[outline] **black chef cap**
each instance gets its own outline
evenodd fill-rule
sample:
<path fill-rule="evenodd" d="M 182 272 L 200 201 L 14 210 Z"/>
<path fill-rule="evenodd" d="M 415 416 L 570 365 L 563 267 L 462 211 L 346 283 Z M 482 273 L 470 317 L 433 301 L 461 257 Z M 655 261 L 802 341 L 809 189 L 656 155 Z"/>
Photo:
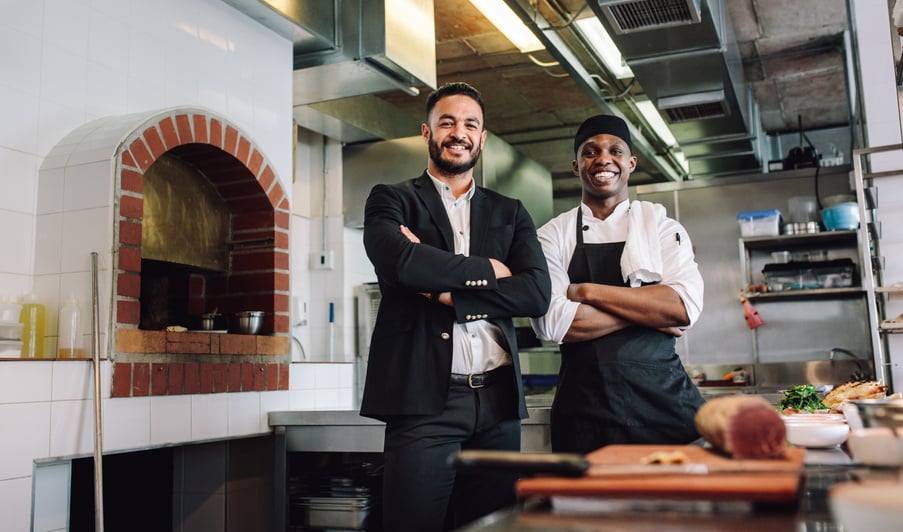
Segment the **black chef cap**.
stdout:
<path fill-rule="evenodd" d="M 629 130 L 625 121 L 619 117 L 611 115 L 596 115 L 585 120 L 578 129 L 574 141 L 574 150 L 576 155 L 582 143 L 591 137 L 601 134 L 608 134 L 616 136 L 622 139 L 632 150 L 631 138 Z"/>

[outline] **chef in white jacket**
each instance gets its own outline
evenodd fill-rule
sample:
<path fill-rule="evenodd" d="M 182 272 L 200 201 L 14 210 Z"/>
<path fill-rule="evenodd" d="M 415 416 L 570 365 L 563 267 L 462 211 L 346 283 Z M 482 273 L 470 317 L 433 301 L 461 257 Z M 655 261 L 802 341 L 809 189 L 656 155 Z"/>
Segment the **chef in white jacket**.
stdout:
<path fill-rule="evenodd" d="M 552 281 L 552 299 L 548 314 L 531 322 L 539 339 L 561 343 L 561 370 L 551 413 L 552 451 L 586 453 L 608 444 L 625 443 L 686 444 L 699 438 L 694 425 L 695 412 L 704 401 L 687 374 L 675 350 L 675 338 L 698 319 L 703 305 L 703 283 L 689 236 L 682 225 L 667 216 L 662 205 L 628 199 L 628 181 L 638 162 L 631 152 L 631 139 L 628 127 L 620 117 L 599 114 L 586 120 L 575 134 L 573 171 L 582 183 L 582 204 L 556 217 L 539 229 L 538 236 L 547 260 Z"/>

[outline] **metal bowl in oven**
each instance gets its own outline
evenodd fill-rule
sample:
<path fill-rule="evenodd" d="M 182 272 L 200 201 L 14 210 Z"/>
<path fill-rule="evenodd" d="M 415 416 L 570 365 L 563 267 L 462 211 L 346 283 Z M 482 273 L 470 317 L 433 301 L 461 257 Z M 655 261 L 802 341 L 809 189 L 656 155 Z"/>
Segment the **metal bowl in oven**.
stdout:
<path fill-rule="evenodd" d="M 241 334 L 258 334 L 261 328 L 265 312 L 261 311 L 243 311 L 235 314 L 234 317 L 234 327 L 236 331 Z"/>
<path fill-rule="evenodd" d="M 211 331 L 217 329 L 217 326 L 220 320 L 221 314 L 217 313 L 205 313 L 200 315 L 200 329 L 206 331 Z"/>

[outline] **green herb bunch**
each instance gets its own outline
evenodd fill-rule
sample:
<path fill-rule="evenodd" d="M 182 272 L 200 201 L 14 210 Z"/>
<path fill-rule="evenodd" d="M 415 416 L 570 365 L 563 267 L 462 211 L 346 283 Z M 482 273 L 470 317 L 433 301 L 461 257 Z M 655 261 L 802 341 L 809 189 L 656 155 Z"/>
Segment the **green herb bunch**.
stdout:
<path fill-rule="evenodd" d="M 784 396 L 778 404 L 779 411 L 789 408 L 799 411 L 812 412 L 827 409 L 814 385 L 809 384 L 795 386 L 784 391 Z"/>

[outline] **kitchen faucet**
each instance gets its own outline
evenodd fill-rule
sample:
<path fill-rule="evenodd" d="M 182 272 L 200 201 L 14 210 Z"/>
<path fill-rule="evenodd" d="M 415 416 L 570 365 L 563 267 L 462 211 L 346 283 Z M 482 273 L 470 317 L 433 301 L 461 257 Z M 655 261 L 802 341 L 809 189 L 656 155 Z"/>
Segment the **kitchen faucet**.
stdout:
<path fill-rule="evenodd" d="M 853 359 L 856 363 L 858 368 L 851 376 L 853 381 L 863 381 L 872 379 L 871 373 L 865 360 L 861 358 L 853 352 L 844 348 L 834 347 L 829 352 L 828 360 L 833 362 L 837 353 L 843 354 Z"/>

